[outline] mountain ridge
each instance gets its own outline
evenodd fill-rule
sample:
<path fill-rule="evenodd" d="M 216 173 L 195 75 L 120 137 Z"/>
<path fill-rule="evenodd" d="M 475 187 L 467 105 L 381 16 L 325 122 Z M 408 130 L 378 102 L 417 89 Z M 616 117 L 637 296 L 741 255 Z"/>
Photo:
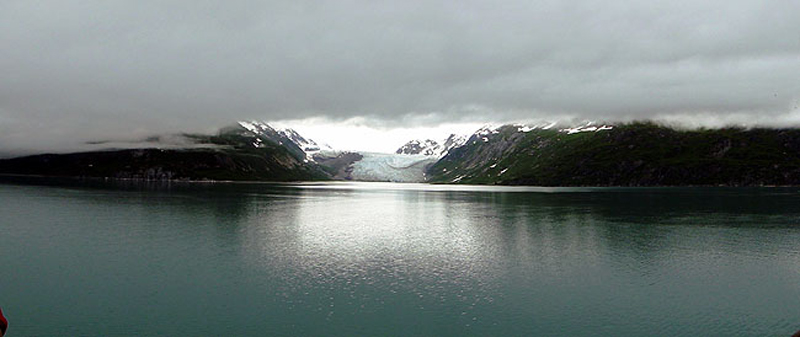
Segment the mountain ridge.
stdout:
<path fill-rule="evenodd" d="M 212 135 L 192 134 L 178 135 L 188 142 L 185 148 L 160 148 L 112 149 L 64 154 L 44 154 L 0 160 L 0 173 L 55 176 L 97 177 L 150 180 L 233 180 L 288 181 L 354 180 L 476 184 L 559 186 L 745 186 L 800 185 L 800 129 L 735 128 L 680 130 L 650 122 L 637 122 L 616 124 L 587 122 L 573 127 L 548 123 L 535 125 L 513 124 L 481 127 L 468 137 L 452 134 L 443 141 L 411 141 L 391 155 L 336 151 L 289 129 L 277 129 L 264 122 L 246 121 L 232 124 Z"/>
<path fill-rule="evenodd" d="M 329 168 L 309 161 L 306 151 L 284 134 L 265 123 L 239 122 L 222 128 L 215 135 L 193 134 L 180 134 L 197 146 L 178 149 L 152 147 L 132 149 L 108 149 L 95 151 L 60 154 L 41 154 L 0 160 L 0 173 L 55 176 L 94 177 L 148 180 L 252 180 L 275 181 L 310 181 L 329 180 L 334 175 Z"/>
<path fill-rule="evenodd" d="M 395 154 L 412 155 L 420 155 L 442 157 L 454 148 L 461 146 L 467 141 L 467 137 L 455 134 L 450 134 L 446 139 L 439 141 L 428 139 L 423 140 L 419 139 L 414 139 L 409 141 L 395 151 Z"/>
<path fill-rule="evenodd" d="M 497 132 L 474 135 L 466 145 L 455 150 L 430 167 L 427 174 L 431 183 L 449 183 L 561 186 L 725 186 L 800 185 L 800 129 L 747 129 L 741 128 L 678 130 L 648 122 L 634 122 L 616 125 L 585 125 L 578 128 L 538 129 L 522 132 L 509 125 L 498 128 Z"/>

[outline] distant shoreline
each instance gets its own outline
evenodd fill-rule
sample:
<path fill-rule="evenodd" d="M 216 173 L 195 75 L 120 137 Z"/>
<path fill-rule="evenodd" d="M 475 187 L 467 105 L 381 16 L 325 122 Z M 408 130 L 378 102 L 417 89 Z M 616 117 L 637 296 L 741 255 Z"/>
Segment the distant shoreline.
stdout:
<path fill-rule="evenodd" d="M 156 184 L 162 183 L 167 184 L 248 184 L 281 185 L 285 186 L 298 185 L 312 186 L 317 185 L 377 184 L 416 185 L 464 187 L 483 187 L 538 188 L 567 188 L 612 189 L 647 189 L 656 188 L 660 189 L 677 188 L 729 188 L 733 189 L 742 188 L 800 188 L 800 185 L 654 185 L 650 186 L 646 185 L 635 186 L 615 185 L 561 185 L 557 186 L 541 185 L 499 184 L 468 184 L 433 182 L 409 182 L 341 180 L 315 181 L 276 181 L 254 180 L 212 180 L 208 179 L 200 180 L 184 179 L 154 180 L 130 178 L 75 176 L 59 176 L 28 174 L 18 174 L 0 173 L 0 184 L 4 178 L 33 178 L 54 181 L 60 179 L 72 181 L 113 182 L 128 182 L 133 183 Z"/>

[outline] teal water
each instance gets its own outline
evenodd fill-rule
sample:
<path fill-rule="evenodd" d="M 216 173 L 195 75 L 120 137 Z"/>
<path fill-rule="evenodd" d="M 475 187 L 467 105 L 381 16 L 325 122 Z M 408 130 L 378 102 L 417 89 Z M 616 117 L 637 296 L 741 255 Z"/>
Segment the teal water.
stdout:
<path fill-rule="evenodd" d="M 0 183 L 0 304 L 10 321 L 9 336 L 297 336 L 301 335 L 508 336 L 789 336 L 800 328 L 800 188 L 692 188 L 628 189 L 456 187 L 407 184 L 355 183 L 279 185 L 259 184 L 137 184 L 1 178 Z"/>

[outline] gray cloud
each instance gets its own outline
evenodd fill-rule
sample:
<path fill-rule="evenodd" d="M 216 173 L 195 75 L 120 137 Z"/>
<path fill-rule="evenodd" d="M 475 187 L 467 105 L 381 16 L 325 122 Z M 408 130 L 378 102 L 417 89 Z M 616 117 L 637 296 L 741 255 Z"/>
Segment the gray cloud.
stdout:
<path fill-rule="evenodd" d="M 0 149 L 45 148 L 105 137 L 133 138 L 153 133 L 176 131 L 209 131 L 237 119 L 250 118 L 277 120 L 321 116 L 334 120 L 362 116 L 390 123 L 414 121 L 418 115 L 431 124 L 453 118 L 461 121 L 545 119 L 553 115 L 593 119 L 629 119 L 703 115 L 703 120 L 734 117 L 794 121 L 800 96 L 800 2 L 793 0 L 752 1 L 736 0 L 638 2 L 620 1 L 507 1 L 496 3 L 481 1 L 284 1 L 23 1 L 5 0 L 0 5 Z"/>

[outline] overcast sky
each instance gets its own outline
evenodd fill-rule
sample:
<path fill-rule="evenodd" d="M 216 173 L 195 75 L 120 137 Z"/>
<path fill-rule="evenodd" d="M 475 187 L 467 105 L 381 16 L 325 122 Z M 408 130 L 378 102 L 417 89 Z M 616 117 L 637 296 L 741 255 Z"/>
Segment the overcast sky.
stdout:
<path fill-rule="evenodd" d="M 284 1 L 60 1 L 4 0 L 0 2 L 0 151 L 55 149 L 93 139 L 137 137 L 157 133 L 183 131 L 209 132 L 239 119 L 310 121 L 335 127 L 357 123 L 372 130 L 439 130 L 441 126 L 558 119 L 624 120 L 650 118 L 705 124 L 738 123 L 793 125 L 800 123 L 800 0 L 543 1 Z"/>

